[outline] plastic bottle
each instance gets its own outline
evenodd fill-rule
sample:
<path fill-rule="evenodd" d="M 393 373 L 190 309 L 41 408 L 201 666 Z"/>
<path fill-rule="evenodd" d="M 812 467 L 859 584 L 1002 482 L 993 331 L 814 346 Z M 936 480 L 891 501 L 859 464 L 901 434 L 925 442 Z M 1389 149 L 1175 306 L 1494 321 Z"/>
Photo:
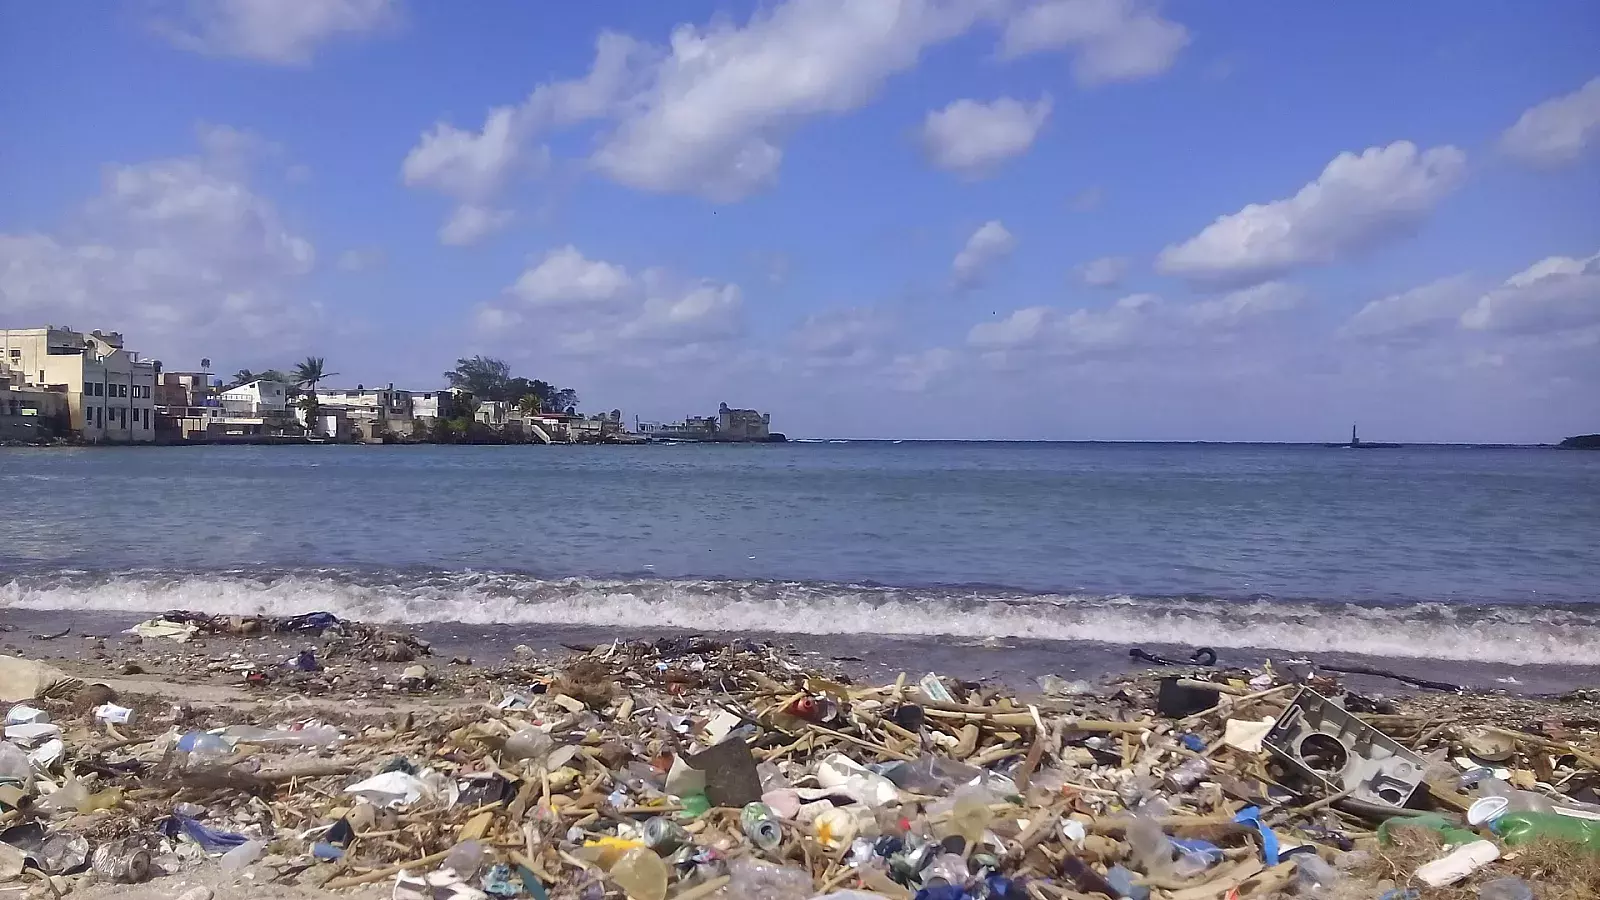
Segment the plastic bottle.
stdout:
<path fill-rule="evenodd" d="M 1397 816 L 1387 819 L 1378 826 L 1377 833 L 1380 843 L 1386 846 L 1392 844 L 1392 833 L 1395 828 L 1411 827 L 1424 829 L 1438 833 L 1446 844 L 1457 845 L 1479 840 L 1479 834 L 1459 826 L 1458 821 L 1436 813 L 1427 813 L 1414 816 Z"/>
<path fill-rule="evenodd" d="M 219 861 L 219 866 L 226 875 L 237 878 L 244 870 L 257 861 L 265 854 L 266 842 L 261 840 L 250 840 L 226 852 Z"/>
<path fill-rule="evenodd" d="M 1555 804 L 1544 796 L 1536 793 L 1520 790 L 1497 778 L 1485 778 L 1480 781 L 1478 788 L 1480 797 L 1502 797 L 1507 800 L 1507 812 L 1551 812 Z"/>
<path fill-rule="evenodd" d="M 982 838 L 984 833 L 993 821 L 994 815 L 989 806 L 991 796 L 988 791 L 976 788 L 963 788 L 957 792 L 953 799 L 954 803 L 944 833 L 960 835 L 968 846 L 976 845 Z"/>
<path fill-rule="evenodd" d="M 1210 773 L 1210 764 L 1205 758 L 1189 759 L 1167 774 L 1165 781 L 1168 787 L 1175 791 L 1180 792 L 1191 790 Z"/>
<path fill-rule="evenodd" d="M 838 703 L 824 697 L 801 697 L 792 703 L 787 710 L 790 714 L 807 721 L 824 724 L 832 722 L 837 719 L 839 711 Z"/>
<path fill-rule="evenodd" d="M 1479 900 L 1533 900 L 1534 895 L 1530 886 L 1521 877 L 1511 876 L 1485 881 L 1479 887 L 1478 894 Z"/>
<path fill-rule="evenodd" d="M 807 900 L 814 895 L 812 877 L 809 873 L 793 867 L 758 862 L 749 857 L 742 857 L 729 865 L 730 882 L 726 889 L 729 895 L 744 900 Z"/>
<path fill-rule="evenodd" d="M 1507 846 L 1518 846 L 1542 837 L 1581 845 L 1593 852 L 1600 852 L 1600 821 L 1566 816 L 1554 813 L 1522 812 L 1508 812 L 1489 820 L 1489 828 L 1503 840 Z"/>
<path fill-rule="evenodd" d="M 1317 896 L 1332 889 L 1343 877 L 1341 873 L 1315 853 L 1297 853 L 1294 857 L 1299 894 L 1306 896 Z"/>
<path fill-rule="evenodd" d="M 10 783 L 18 785 L 26 792 L 31 789 L 33 782 L 33 768 L 27 754 L 10 742 L 0 742 L 0 783 Z"/>
<path fill-rule="evenodd" d="M 517 731 L 506 740 L 504 747 L 505 756 L 515 760 L 530 760 L 539 763 L 547 758 L 554 746 L 554 742 L 549 734 L 537 728 L 525 727 Z"/>
<path fill-rule="evenodd" d="M 206 732 L 192 731 L 179 738 L 176 749 L 185 755 L 185 767 L 191 769 L 207 767 L 228 758 L 232 752 L 230 745 L 221 736 Z"/>
<path fill-rule="evenodd" d="M 669 873 L 666 865 L 654 851 L 646 848 L 634 848 L 623 854 L 609 870 L 609 876 L 632 900 L 665 900 Z"/>

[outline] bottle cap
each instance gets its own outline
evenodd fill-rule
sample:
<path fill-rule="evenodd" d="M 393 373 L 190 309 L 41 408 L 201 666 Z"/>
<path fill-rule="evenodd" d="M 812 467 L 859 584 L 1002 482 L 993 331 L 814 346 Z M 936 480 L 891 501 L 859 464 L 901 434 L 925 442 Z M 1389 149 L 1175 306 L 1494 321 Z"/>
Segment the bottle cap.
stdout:
<path fill-rule="evenodd" d="M 1509 801 L 1506 797 L 1498 796 L 1487 796 L 1474 801 L 1469 807 L 1467 813 L 1467 821 L 1473 825 L 1479 825 L 1491 822 L 1505 813 L 1509 806 Z"/>

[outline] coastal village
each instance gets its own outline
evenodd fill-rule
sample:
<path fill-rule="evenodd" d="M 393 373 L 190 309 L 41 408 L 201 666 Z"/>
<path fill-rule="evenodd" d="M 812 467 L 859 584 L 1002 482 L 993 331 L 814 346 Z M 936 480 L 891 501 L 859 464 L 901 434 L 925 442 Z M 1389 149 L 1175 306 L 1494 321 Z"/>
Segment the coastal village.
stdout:
<path fill-rule="evenodd" d="M 317 443 L 632 444 L 661 442 L 763 443 L 784 441 L 783 434 L 771 431 L 771 414 L 722 404 L 716 414 L 665 424 L 626 422 L 620 409 L 588 415 L 578 411 L 576 391 L 512 375 L 506 362 L 486 357 L 461 358 L 443 388 L 415 390 L 389 384 L 329 388 L 322 358 L 308 358 L 290 372 L 242 370 L 230 379 L 213 373 L 209 358 L 195 371 L 176 371 L 127 347 L 122 333 L 44 326 L 0 330 L 0 443 L 159 444 L 242 443 Z"/>

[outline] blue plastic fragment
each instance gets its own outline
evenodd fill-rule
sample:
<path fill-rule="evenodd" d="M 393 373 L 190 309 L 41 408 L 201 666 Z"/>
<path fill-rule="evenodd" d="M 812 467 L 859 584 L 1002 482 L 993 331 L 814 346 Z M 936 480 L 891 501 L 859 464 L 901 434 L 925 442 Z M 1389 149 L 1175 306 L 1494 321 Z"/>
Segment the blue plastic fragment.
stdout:
<path fill-rule="evenodd" d="M 482 877 L 482 889 L 487 893 L 499 898 L 514 898 L 522 894 L 522 884 L 519 883 L 520 879 L 514 881 L 514 870 L 508 864 L 498 863 L 490 868 Z"/>
<path fill-rule="evenodd" d="M 1207 866 L 1213 866 L 1220 862 L 1224 855 L 1222 850 L 1214 844 L 1203 840 L 1193 839 L 1183 839 L 1173 837 L 1168 840 L 1186 854 L 1201 857 Z"/>
<path fill-rule="evenodd" d="M 1235 823 L 1252 825 L 1257 830 L 1261 838 L 1264 861 L 1267 866 L 1274 866 L 1279 864 L 1279 842 L 1274 832 L 1261 821 L 1259 807 L 1251 806 L 1240 810 L 1234 819 Z"/>
<path fill-rule="evenodd" d="M 175 812 L 161 824 L 160 831 L 168 837 L 174 838 L 181 834 L 187 837 L 209 853 L 225 852 L 243 844 L 248 840 L 244 835 L 212 829 L 202 824 L 194 818 Z"/>
<path fill-rule="evenodd" d="M 318 841 L 311 844 L 311 853 L 317 859 L 325 861 L 335 861 L 343 858 L 345 850 L 331 843 L 324 841 Z"/>
<path fill-rule="evenodd" d="M 1406 888 L 1397 888 L 1389 890 L 1380 895 L 1379 900 L 1420 900 L 1421 896 L 1419 889 L 1408 887 Z"/>
<path fill-rule="evenodd" d="M 1205 750 L 1206 746 L 1205 741 L 1197 735 L 1193 734 L 1185 734 L 1180 738 L 1180 742 L 1189 750 L 1197 752 L 1201 752 Z"/>
<path fill-rule="evenodd" d="M 971 896 L 962 886 L 945 884 L 921 888 L 915 895 L 913 900 L 972 900 Z"/>

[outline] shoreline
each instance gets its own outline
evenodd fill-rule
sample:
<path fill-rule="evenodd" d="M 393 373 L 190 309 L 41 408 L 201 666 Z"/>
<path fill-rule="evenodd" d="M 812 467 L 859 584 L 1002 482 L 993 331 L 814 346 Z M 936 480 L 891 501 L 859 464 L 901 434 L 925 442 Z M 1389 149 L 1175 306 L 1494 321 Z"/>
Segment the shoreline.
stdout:
<path fill-rule="evenodd" d="M 431 644 L 438 659 L 470 658 L 476 667 L 490 667 L 518 661 L 517 647 L 531 648 L 543 659 L 558 657 L 577 647 L 601 646 L 613 641 L 681 639 L 700 634 L 720 641 L 739 639 L 767 643 L 808 664 L 835 664 L 852 676 L 873 682 L 903 672 L 935 671 L 966 679 L 986 681 L 1020 691 L 1036 691 L 1039 677 L 1050 675 L 1093 685 L 1151 670 L 1152 665 L 1129 656 L 1130 647 L 1102 642 L 982 638 L 954 639 L 944 636 L 800 635 L 753 631 L 698 630 L 657 627 L 429 622 L 408 626 L 385 624 L 384 628 L 408 632 Z M 1454 684 L 1472 691 L 1531 697 L 1552 696 L 1595 685 L 1595 668 L 1581 665 L 1531 665 L 1396 658 L 1354 653 L 1309 654 L 1261 648 L 1220 649 L 1217 668 L 1257 668 L 1268 661 L 1280 667 L 1290 660 L 1311 659 L 1318 665 L 1375 668 L 1404 676 Z M 135 652 L 145 649 L 120 632 L 156 614 L 145 612 L 8 609 L 0 610 L 0 651 L 56 661 L 93 665 L 94 641 L 104 641 L 107 650 Z M 1393 695 L 1419 693 L 1419 689 L 1399 680 L 1363 675 L 1346 675 L 1345 680 L 1357 689 Z M 210 636 L 195 644 L 156 643 L 181 651 L 185 648 L 236 651 L 253 639 Z M 1145 643 L 1139 649 L 1170 659 L 1186 660 L 1195 648 L 1167 643 Z M 276 649 L 287 656 L 303 648 L 283 637 Z M 66 635 L 45 640 L 36 637 L 65 631 Z M 1196 667 L 1172 666 L 1166 670 L 1175 673 Z"/>

